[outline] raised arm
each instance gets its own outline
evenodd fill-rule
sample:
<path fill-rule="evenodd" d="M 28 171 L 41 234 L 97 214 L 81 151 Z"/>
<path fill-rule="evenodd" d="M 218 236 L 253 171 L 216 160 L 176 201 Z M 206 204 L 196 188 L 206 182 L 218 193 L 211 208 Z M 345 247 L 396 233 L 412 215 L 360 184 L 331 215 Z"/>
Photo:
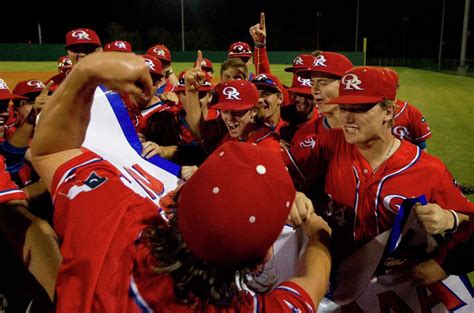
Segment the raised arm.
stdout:
<path fill-rule="evenodd" d="M 142 57 L 131 54 L 112 52 L 106 53 L 96 53 L 89 55 L 77 64 L 65 80 L 48 101 L 41 115 L 31 148 L 33 165 L 44 181 L 47 187 L 50 188 L 55 170 L 62 164 L 75 156 L 81 154 L 80 148 L 84 140 L 90 117 L 90 110 L 95 90 L 101 83 L 109 89 L 134 95 L 137 100 L 148 102 L 152 94 L 152 81 L 147 67 Z"/>
<path fill-rule="evenodd" d="M 266 41 L 267 35 L 265 19 L 265 14 L 262 12 L 260 15 L 260 22 L 254 25 L 249 28 L 249 32 L 254 42 L 255 51 L 254 52 L 254 63 L 255 67 L 256 75 L 263 73 L 270 73 L 270 65 L 266 48 Z"/>

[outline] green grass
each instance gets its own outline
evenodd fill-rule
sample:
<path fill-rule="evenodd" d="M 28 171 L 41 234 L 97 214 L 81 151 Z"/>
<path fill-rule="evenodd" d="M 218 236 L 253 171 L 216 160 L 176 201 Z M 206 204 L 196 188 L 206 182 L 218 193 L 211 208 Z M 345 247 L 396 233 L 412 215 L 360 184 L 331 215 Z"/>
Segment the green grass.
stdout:
<path fill-rule="evenodd" d="M 400 75 L 401 86 L 398 97 L 409 102 L 417 107 L 422 111 L 430 125 L 433 135 L 428 141 L 428 151 L 442 160 L 460 183 L 467 185 L 474 186 L 474 151 L 473 146 L 474 124 L 471 120 L 474 116 L 474 78 L 464 77 L 408 68 L 396 68 Z M 38 71 L 56 71 L 56 62 L 0 62 L 0 73 L 5 72 Z M 273 73 L 279 76 L 283 83 L 287 85 L 291 84 L 291 74 L 282 70 L 289 65 L 275 64 L 272 68 Z M 179 73 L 192 65 L 192 63 L 173 63 L 174 72 Z M 215 63 L 214 67 L 218 76 L 219 64 Z M 470 200 L 474 200 L 474 195 L 469 195 Z"/>

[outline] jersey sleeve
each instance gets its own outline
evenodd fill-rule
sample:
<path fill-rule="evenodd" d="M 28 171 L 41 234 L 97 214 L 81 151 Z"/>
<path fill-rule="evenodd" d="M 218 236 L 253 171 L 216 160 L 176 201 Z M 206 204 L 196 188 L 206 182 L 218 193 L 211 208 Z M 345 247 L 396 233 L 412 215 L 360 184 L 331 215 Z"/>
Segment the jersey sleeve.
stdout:
<path fill-rule="evenodd" d="M 416 144 L 420 142 L 425 141 L 431 137 L 432 135 L 429 125 L 425 118 L 422 114 L 420 110 L 410 104 L 408 107 L 410 111 L 409 110 L 410 122 L 410 129 L 409 131 L 411 135 L 412 142 Z"/>
<path fill-rule="evenodd" d="M 12 200 L 22 200 L 27 198 L 24 192 L 18 188 L 18 186 L 12 181 L 9 173 L 6 167 L 3 156 L 0 156 L 0 203 L 5 203 Z"/>
<path fill-rule="evenodd" d="M 295 283 L 286 281 L 280 284 L 272 291 L 266 295 L 260 296 L 266 312 L 286 312 L 290 313 L 297 312 L 316 312 L 314 304 L 310 296 L 306 292 L 305 290 Z M 263 307 L 262 303 L 257 303 L 258 307 Z"/>
<path fill-rule="evenodd" d="M 258 75 L 262 73 L 271 73 L 269 60 L 267 52 L 266 47 L 262 47 L 262 48 L 255 47 L 254 52 L 254 63 L 255 67 L 256 75 Z"/>

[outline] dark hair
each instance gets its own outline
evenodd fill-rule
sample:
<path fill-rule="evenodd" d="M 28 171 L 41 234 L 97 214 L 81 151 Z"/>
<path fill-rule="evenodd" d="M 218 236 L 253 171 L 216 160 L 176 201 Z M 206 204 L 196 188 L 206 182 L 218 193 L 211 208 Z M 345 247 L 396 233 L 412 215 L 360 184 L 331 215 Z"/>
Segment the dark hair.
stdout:
<path fill-rule="evenodd" d="M 236 266 L 220 266 L 200 259 L 194 255 L 183 240 L 175 213 L 175 208 L 170 208 L 171 217 L 168 224 L 163 223 L 159 225 L 147 228 L 144 232 L 142 237 L 151 251 L 150 256 L 157 262 L 151 262 L 158 265 L 152 269 L 158 274 L 169 274 L 173 280 L 174 292 L 178 303 L 195 306 L 197 310 L 205 310 L 206 306 L 212 305 L 218 308 L 228 308 L 233 307 L 236 311 L 240 311 L 241 306 L 250 304 L 248 298 L 243 297 L 242 286 L 246 286 L 258 292 L 266 292 L 274 282 L 266 283 L 257 283 L 253 280 L 255 275 L 251 270 L 258 262 Z"/>

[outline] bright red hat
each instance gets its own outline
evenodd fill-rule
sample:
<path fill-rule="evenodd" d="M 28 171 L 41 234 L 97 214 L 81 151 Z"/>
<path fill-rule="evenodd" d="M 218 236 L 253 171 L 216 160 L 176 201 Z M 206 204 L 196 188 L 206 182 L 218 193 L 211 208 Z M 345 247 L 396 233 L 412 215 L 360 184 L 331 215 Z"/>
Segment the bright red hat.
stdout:
<path fill-rule="evenodd" d="M 69 56 L 65 55 L 66 56 L 62 56 L 58 59 L 58 63 L 57 65 L 59 70 L 63 72 L 66 71 L 70 70 L 72 67 L 72 61 Z"/>
<path fill-rule="evenodd" d="M 333 75 L 339 78 L 343 76 L 345 72 L 352 68 L 353 66 L 352 62 L 348 58 L 343 55 L 339 53 L 331 52 L 321 52 L 319 56 L 315 57 L 312 65 L 310 69 L 304 69 L 296 71 L 297 74 L 305 78 L 310 78 L 312 72 L 318 72 Z"/>
<path fill-rule="evenodd" d="M 82 44 L 89 44 L 99 46 L 101 46 L 101 42 L 96 32 L 93 30 L 85 28 L 79 28 L 69 31 L 66 35 L 66 48 L 67 48 L 73 45 Z"/>
<path fill-rule="evenodd" d="M 159 60 L 159 59 L 152 55 L 140 55 L 144 58 L 146 65 L 147 65 L 150 72 L 150 73 L 158 75 L 163 76 L 163 72 L 162 74 L 163 69 L 160 61 Z"/>
<path fill-rule="evenodd" d="M 208 59 L 207 58 L 203 58 L 201 64 L 202 71 L 203 70 L 207 72 L 213 72 L 213 66 L 212 62 Z M 196 66 L 196 61 L 195 64 Z"/>
<path fill-rule="evenodd" d="M 164 45 L 162 44 L 158 44 L 148 49 L 146 54 L 148 55 L 152 55 L 159 59 L 161 59 L 168 62 L 171 62 L 171 55 L 170 50 Z"/>
<path fill-rule="evenodd" d="M 212 107 L 213 109 L 230 110 L 242 110 L 249 109 L 253 107 L 258 104 L 259 100 L 259 94 L 257 89 L 255 85 L 249 81 L 243 80 L 230 80 L 221 84 L 217 90 L 218 102 Z"/>
<path fill-rule="evenodd" d="M 304 94 L 311 95 L 312 93 L 311 88 L 312 90 L 312 83 L 310 79 L 306 78 L 304 78 L 295 74 L 293 74 L 292 86 L 289 89 L 290 92 Z"/>
<path fill-rule="evenodd" d="M 239 42 L 232 43 L 229 47 L 228 52 L 228 58 L 232 58 L 251 57 L 252 55 L 252 50 L 249 44 L 248 43 L 239 41 Z"/>
<path fill-rule="evenodd" d="M 186 83 L 185 85 L 185 80 L 184 76 L 186 72 L 186 70 L 185 70 L 178 74 L 178 84 L 174 89 L 173 91 L 178 92 L 185 91 Z M 212 78 L 205 71 L 205 82 L 199 87 L 199 91 L 209 91 L 213 89 L 214 87 L 212 84 Z"/>
<path fill-rule="evenodd" d="M 27 99 L 28 99 L 27 97 L 16 95 L 11 93 L 6 83 L 3 79 L 0 79 L 0 100 Z"/>
<path fill-rule="evenodd" d="M 312 68 L 315 58 L 315 57 L 309 54 L 301 54 L 294 58 L 292 67 L 288 67 L 284 69 L 287 72 L 294 72 L 304 70 L 309 70 Z"/>
<path fill-rule="evenodd" d="M 387 71 L 390 76 L 391 76 L 394 81 L 394 82 L 398 87 L 399 83 L 399 77 L 398 73 L 394 70 L 390 68 L 386 67 L 384 68 L 383 69 Z"/>
<path fill-rule="evenodd" d="M 28 95 L 36 95 L 42 92 L 45 87 L 44 83 L 38 80 L 31 79 L 33 80 L 30 80 L 20 81 L 15 87 L 12 92 L 14 94 L 28 97 Z"/>
<path fill-rule="evenodd" d="M 281 232 L 289 214 L 295 195 L 293 184 L 280 156 L 262 147 L 248 143 L 228 142 L 221 146 L 201 165 L 199 169 L 182 188 L 177 209 L 178 224 L 184 241 L 191 251 L 200 259 L 219 265 L 231 266 L 261 261 Z"/>
<path fill-rule="evenodd" d="M 396 85 L 393 78 L 386 69 L 367 66 L 360 66 L 347 71 L 345 75 L 342 77 L 339 88 L 339 96 L 330 100 L 327 104 L 364 104 L 377 103 L 384 100 L 395 100 L 396 92 Z"/>
<path fill-rule="evenodd" d="M 107 43 L 104 47 L 104 51 L 108 51 L 125 52 L 132 52 L 132 47 L 130 43 L 126 41 L 122 40 L 116 40 L 118 41 L 113 41 L 109 43 Z"/>

